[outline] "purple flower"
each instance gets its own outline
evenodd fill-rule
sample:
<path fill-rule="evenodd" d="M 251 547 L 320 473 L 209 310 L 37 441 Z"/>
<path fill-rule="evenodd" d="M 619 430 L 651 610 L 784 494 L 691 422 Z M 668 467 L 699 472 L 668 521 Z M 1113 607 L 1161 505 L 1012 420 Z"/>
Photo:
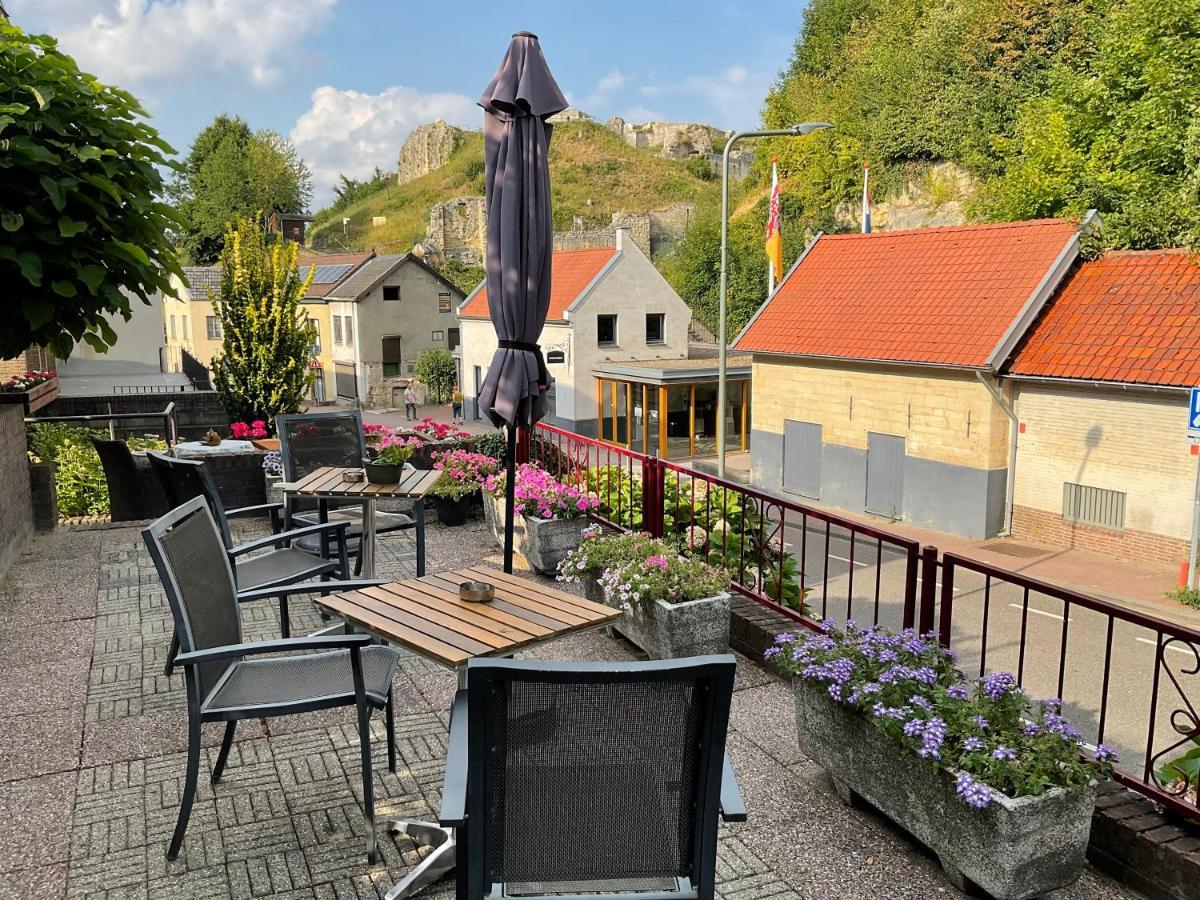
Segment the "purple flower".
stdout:
<path fill-rule="evenodd" d="M 1094 755 L 1095 760 L 1102 763 L 1107 762 L 1112 762 L 1114 763 L 1118 761 L 1118 756 L 1114 749 L 1109 746 L 1101 743 L 1096 749 Z"/>
<path fill-rule="evenodd" d="M 908 737 L 914 737 L 922 734 L 925 724 L 921 719 L 913 719 L 905 724 L 903 730 L 904 735 Z"/>
<path fill-rule="evenodd" d="M 820 626 L 820 630 L 827 633 L 834 630 L 837 626 L 836 620 L 827 618 L 821 621 Z"/>
<path fill-rule="evenodd" d="M 795 635 L 790 632 L 784 632 L 777 635 L 774 640 L 775 644 L 779 645 L 791 643 L 795 640 Z"/>
<path fill-rule="evenodd" d="M 1024 736 L 1029 737 L 1037 736 L 1041 731 L 1040 726 L 1034 722 L 1027 722 L 1024 726 L 1022 732 Z"/>
<path fill-rule="evenodd" d="M 766 649 L 763 654 L 764 660 L 769 660 L 780 654 L 781 648 L 777 646 L 773 646 Z"/>
<path fill-rule="evenodd" d="M 967 700 L 969 695 L 968 689 L 965 685 L 957 684 L 947 689 L 947 696 L 952 699 L 959 700 Z"/>
<path fill-rule="evenodd" d="M 1016 680 L 1012 674 L 1005 672 L 1000 672 L 988 675 L 982 679 L 984 693 L 990 700 L 997 701 L 1017 688 Z"/>
<path fill-rule="evenodd" d="M 988 730 L 989 726 L 988 720 L 981 715 L 974 715 L 971 720 L 974 725 L 984 731 Z"/>
<path fill-rule="evenodd" d="M 1016 753 L 1011 749 L 1000 744 L 992 753 L 993 758 L 1000 761 L 1013 760 L 1016 758 Z"/>
<path fill-rule="evenodd" d="M 991 795 L 988 787 L 965 772 L 960 772 L 957 777 L 956 784 L 957 794 L 970 806 L 974 808 L 984 808 L 991 802 Z"/>
<path fill-rule="evenodd" d="M 922 666 L 915 670 L 914 675 L 915 679 L 922 684 L 931 685 L 935 684 L 937 679 L 936 673 L 933 668 L 926 666 Z"/>
<path fill-rule="evenodd" d="M 963 749 L 969 752 L 977 751 L 982 749 L 984 745 L 982 740 L 977 737 L 971 736 L 964 739 L 962 743 Z"/>
<path fill-rule="evenodd" d="M 940 759 L 940 750 L 944 741 L 946 732 L 946 726 L 944 721 L 937 716 L 927 721 L 922 733 L 922 747 L 917 753 L 924 758 Z"/>

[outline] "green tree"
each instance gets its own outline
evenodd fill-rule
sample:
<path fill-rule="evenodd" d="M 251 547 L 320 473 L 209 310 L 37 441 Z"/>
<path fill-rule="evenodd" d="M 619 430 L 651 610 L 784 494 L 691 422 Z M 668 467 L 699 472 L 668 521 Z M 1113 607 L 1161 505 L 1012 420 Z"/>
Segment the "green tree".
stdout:
<path fill-rule="evenodd" d="M 458 289 L 464 296 L 468 295 L 477 288 L 486 276 L 486 267 L 464 262 L 451 258 L 444 260 L 437 265 L 438 271 Z"/>
<path fill-rule="evenodd" d="M 257 221 L 239 216 L 226 230 L 220 259 L 222 270 L 220 297 L 210 298 L 223 326 L 222 350 L 213 360 L 213 380 L 224 407 L 234 421 L 262 420 L 273 431 L 275 415 L 298 412 L 315 377 L 308 365 L 316 335 L 300 305 L 312 278 L 312 271 L 302 278 L 297 267 L 298 246 L 284 242 L 281 236 L 271 243 Z"/>
<path fill-rule="evenodd" d="M 144 120 L 145 112 L 129 93 L 103 84 L 79 70 L 73 59 L 59 51 L 53 37 L 30 35 L 0 19 L 0 288 L 6 315 L 0 333 L 0 358 L 13 357 L 32 344 L 46 346 L 65 359 L 80 340 L 102 353 L 118 339 L 105 316 L 131 317 L 131 302 L 147 302 L 156 291 L 174 295 L 169 275 L 182 274 L 166 232 L 177 223 L 172 209 L 156 199 L 163 189 L 161 169 L 171 167 L 166 156 L 174 152 Z"/>
<path fill-rule="evenodd" d="M 292 145 L 276 132 L 267 130 L 255 132 L 240 118 L 220 115 L 198 135 L 187 158 L 182 163 L 171 188 L 171 195 L 183 220 L 178 236 L 181 249 L 196 264 L 208 265 L 219 259 L 227 225 L 234 217 L 304 211 L 311 200 L 311 175 Z"/>
<path fill-rule="evenodd" d="M 457 377 L 457 369 L 453 355 L 446 349 L 429 348 L 420 354 L 414 368 L 414 376 L 428 389 L 428 400 L 436 405 L 448 402 Z"/>

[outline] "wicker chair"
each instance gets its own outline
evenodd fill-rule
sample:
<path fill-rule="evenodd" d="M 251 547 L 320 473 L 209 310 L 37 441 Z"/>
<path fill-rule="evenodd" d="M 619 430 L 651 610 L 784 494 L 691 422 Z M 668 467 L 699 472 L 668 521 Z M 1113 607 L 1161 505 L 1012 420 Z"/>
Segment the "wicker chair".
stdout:
<path fill-rule="evenodd" d="M 177 459 L 152 452 L 148 457 L 166 495 L 175 507 L 197 497 L 204 498 L 219 529 L 223 544 L 233 567 L 235 582 L 239 593 L 298 583 L 319 577 L 323 580 L 331 576 L 343 579 L 349 576 L 348 542 L 345 536 L 346 522 L 313 525 L 285 532 L 280 531 L 282 504 L 267 504 L 226 510 L 207 469 L 201 461 Z M 271 514 L 273 534 L 269 537 L 239 545 L 234 545 L 228 519 L 240 516 L 258 515 Z M 290 637 L 288 593 L 282 591 L 277 594 L 282 638 Z M 177 635 L 173 638 L 165 668 L 166 675 L 172 673 L 179 642 Z M 297 545 L 308 537 L 315 546 L 313 551 L 302 549 Z"/>
<path fill-rule="evenodd" d="M 732 655 L 643 663 L 550 663 L 538 661 L 470 660 L 466 674 L 467 687 L 454 701 L 440 824 L 457 829 L 458 897 L 473 899 L 509 896 L 540 900 L 598 893 L 625 898 L 712 900 L 714 889 L 718 818 L 744 822 L 747 813 L 724 749 L 735 667 Z"/>
<path fill-rule="evenodd" d="M 392 680 L 400 658 L 397 650 L 372 644 L 366 634 L 325 635 L 244 643 L 238 604 L 248 596 L 235 590 L 233 567 L 205 500 L 196 497 L 159 519 L 141 532 L 164 587 L 182 649 L 176 661 L 185 670 L 188 714 L 188 752 L 185 782 L 176 825 L 166 855 L 173 860 L 179 852 L 195 797 L 201 751 L 201 725 L 206 722 L 226 722 L 224 737 L 212 770 L 212 783 L 218 783 L 226 764 L 238 721 L 299 713 L 344 706 L 356 706 L 363 782 L 363 809 L 367 822 L 367 860 L 375 862 L 376 852 L 369 718 L 372 709 L 384 709 L 390 770 L 396 771 Z M 265 598 L 276 593 L 326 593 L 378 585 L 377 581 L 319 582 L 251 592 Z M 263 654 L 293 653 L 297 651 L 320 651 L 262 658 Z"/>
<path fill-rule="evenodd" d="M 360 412 L 356 409 L 322 413 L 303 413 L 277 416 L 275 420 L 285 481 L 294 483 L 322 466 L 359 467 L 367 453 Z M 424 575 L 424 504 L 416 503 L 413 517 L 400 513 L 376 512 L 376 535 L 415 528 L 417 541 L 417 575 Z M 327 516 L 331 521 L 344 520 L 349 523 L 349 552 L 356 557 L 355 574 L 361 573 L 362 556 L 358 551 L 358 541 L 362 531 L 363 506 L 361 501 L 353 500 L 340 501 L 332 499 L 324 502 L 334 510 Z M 286 506 L 285 521 L 311 524 L 320 521 L 317 501 L 305 498 L 290 498 Z"/>

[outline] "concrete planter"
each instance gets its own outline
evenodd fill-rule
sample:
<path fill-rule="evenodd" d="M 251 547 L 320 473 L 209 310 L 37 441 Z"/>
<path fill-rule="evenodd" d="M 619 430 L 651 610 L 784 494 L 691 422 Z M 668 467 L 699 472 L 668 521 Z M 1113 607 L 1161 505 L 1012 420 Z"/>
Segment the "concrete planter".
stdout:
<path fill-rule="evenodd" d="M 669 659 L 728 652 L 730 625 L 730 596 L 726 591 L 712 597 L 673 604 L 660 600 L 635 606 L 612 625 L 620 633 L 644 651 L 653 659 Z"/>
<path fill-rule="evenodd" d="M 559 564 L 571 550 L 577 548 L 581 540 L 581 531 L 586 522 L 581 518 L 543 520 L 517 514 L 514 523 L 514 551 L 524 557 L 534 571 L 544 575 L 556 575 Z M 484 499 L 485 517 L 498 544 L 503 548 L 504 536 L 504 501 L 485 494 Z"/>
<path fill-rule="evenodd" d="M 1025 900 L 1074 883 L 1083 871 L 1095 800 L 1095 785 L 1073 789 L 1055 788 L 1041 796 L 1010 799 L 993 791 L 993 801 L 985 809 L 973 809 L 957 798 L 954 779 L 897 745 L 888 735 L 858 714 L 834 702 L 821 687 L 794 678 L 799 749 L 828 771 L 845 801 L 858 794 L 936 853 L 949 880 L 962 889 L 970 881 L 999 900 Z"/>
<path fill-rule="evenodd" d="M 602 604 L 606 603 L 606 600 L 603 588 L 599 584 L 598 577 L 589 573 L 583 576 L 582 581 L 584 589 L 585 598 L 593 602 Z"/>

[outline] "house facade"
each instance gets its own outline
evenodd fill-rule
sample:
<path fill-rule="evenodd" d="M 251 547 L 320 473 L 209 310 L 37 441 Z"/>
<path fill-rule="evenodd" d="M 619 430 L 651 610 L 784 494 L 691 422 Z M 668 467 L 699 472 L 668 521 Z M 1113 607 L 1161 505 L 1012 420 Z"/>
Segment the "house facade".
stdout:
<path fill-rule="evenodd" d="M 1152 560 L 1175 565 L 1187 559 L 1190 548 L 1194 488 L 1200 456 L 1187 438 L 1188 388 L 1200 384 L 1200 266 L 1184 251 L 1112 252 L 1101 258 L 1081 263 L 1019 348 L 1004 376 L 1013 386 L 1019 426 L 1011 529 L 1015 536 L 1063 546 L 1081 547 L 1128 559 Z"/>
<path fill-rule="evenodd" d="M 862 511 L 981 539 L 998 533 L 1006 527 L 1013 432 L 1012 389 L 999 378 L 1003 365 L 1078 257 L 1080 228 L 1061 220 L 846 235 L 818 235 L 771 297 L 736 339 L 735 351 L 752 355 L 751 476 L 757 487 L 853 511 Z"/>
<path fill-rule="evenodd" d="M 638 449 L 659 442 L 659 389 L 640 377 L 639 364 L 649 361 L 687 361 L 691 312 L 624 229 L 618 229 L 611 248 L 560 250 L 553 253 L 552 290 L 547 320 L 539 340 L 553 382 L 547 423 Z M 460 374 L 468 415 L 483 419 L 477 398 L 498 343 L 489 317 L 486 282 L 469 295 L 457 311 L 461 325 Z"/>
<path fill-rule="evenodd" d="M 364 407 L 403 407 L 402 390 L 412 376 L 419 355 L 429 348 L 454 351 L 460 343 L 460 328 L 455 312 L 464 297 L 461 290 L 417 256 L 411 254 L 375 256 L 331 290 L 327 297 L 330 326 L 329 334 L 336 395 L 341 400 L 356 401 Z"/>

